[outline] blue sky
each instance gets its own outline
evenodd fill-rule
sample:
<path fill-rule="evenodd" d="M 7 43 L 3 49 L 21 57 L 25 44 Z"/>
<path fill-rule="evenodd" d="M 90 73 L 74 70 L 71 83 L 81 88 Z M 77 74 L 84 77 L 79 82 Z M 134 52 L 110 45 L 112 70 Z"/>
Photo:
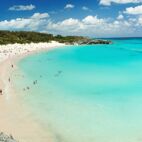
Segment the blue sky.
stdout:
<path fill-rule="evenodd" d="M 71 35 L 81 35 L 95 37 L 111 37 L 138 36 L 142 36 L 142 0 L 4 0 L 2 5 L 0 5 L 0 30 L 26 30 L 44 32 L 56 34 Z"/>

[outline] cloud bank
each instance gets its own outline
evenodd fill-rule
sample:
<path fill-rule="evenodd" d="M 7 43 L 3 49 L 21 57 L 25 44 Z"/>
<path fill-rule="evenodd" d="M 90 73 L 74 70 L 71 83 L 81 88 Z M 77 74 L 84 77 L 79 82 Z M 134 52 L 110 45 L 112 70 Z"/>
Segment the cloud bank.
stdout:
<path fill-rule="evenodd" d="M 36 6 L 31 4 L 32 5 L 15 5 L 9 8 L 10 11 L 28 11 L 32 10 L 36 8 Z"/>
<path fill-rule="evenodd" d="M 142 3 L 142 0 L 100 0 L 100 4 L 102 5 L 109 6 L 113 3 L 119 4 L 123 4 L 134 3 Z"/>
<path fill-rule="evenodd" d="M 44 32 L 56 34 L 71 35 L 79 35 L 97 37 L 101 37 L 120 36 L 132 36 L 136 34 L 134 33 L 139 33 L 142 29 L 142 16 L 140 16 L 136 18 L 130 18 L 126 20 L 120 15 L 113 20 L 111 19 L 99 18 L 96 14 L 95 16 L 91 15 L 86 16 L 82 19 L 78 19 L 70 18 L 62 20 L 63 21 L 54 22 L 48 13 L 34 13 L 31 17 L 27 18 L 18 18 L 9 20 L 0 21 L 0 29 L 7 30 L 27 30 Z"/>
<path fill-rule="evenodd" d="M 63 8 L 68 9 L 73 9 L 75 6 L 72 4 L 68 4 Z"/>
<path fill-rule="evenodd" d="M 142 14 L 142 5 L 138 5 L 140 6 L 126 8 L 126 11 L 125 9 L 124 13 L 133 15 L 137 15 Z"/>

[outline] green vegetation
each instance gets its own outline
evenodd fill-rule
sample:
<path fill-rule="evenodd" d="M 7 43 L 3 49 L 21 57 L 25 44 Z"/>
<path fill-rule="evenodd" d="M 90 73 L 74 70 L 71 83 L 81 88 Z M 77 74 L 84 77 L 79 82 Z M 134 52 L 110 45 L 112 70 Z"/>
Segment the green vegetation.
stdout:
<path fill-rule="evenodd" d="M 57 41 L 61 43 L 72 44 L 76 43 L 79 44 L 109 44 L 113 43 L 111 41 L 103 40 L 96 40 L 81 36 L 67 36 L 57 35 L 55 36 L 51 34 L 43 33 L 34 32 L 24 31 L 0 31 L 0 45 L 3 44 L 9 44 L 20 43 L 22 44 L 27 43 L 31 43 L 31 42 L 35 43 L 44 42 Z"/>
<path fill-rule="evenodd" d="M 36 32 L 20 31 L 0 31 L 0 44 L 6 44 L 21 43 L 21 44 L 35 42 L 33 43 L 45 42 L 49 42 L 53 40 L 56 41 L 63 43 L 74 44 L 72 43 L 78 42 L 82 40 L 88 39 L 86 37 L 76 36 L 60 36 L 62 35 L 53 36 L 52 34 L 40 33 Z"/>

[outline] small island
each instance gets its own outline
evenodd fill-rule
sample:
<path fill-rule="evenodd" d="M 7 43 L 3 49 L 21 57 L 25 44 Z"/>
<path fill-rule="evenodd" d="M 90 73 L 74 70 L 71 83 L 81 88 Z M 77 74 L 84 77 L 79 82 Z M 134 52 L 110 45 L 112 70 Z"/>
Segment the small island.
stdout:
<path fill-rule="evenodd" d="M 0 45 L 11 44 L 18 43 L 22 44 L 29 43 L 34 43 L 45 42 L 56 41 L 60 43 L 71 44 L 76 45 L 74 44 L 80 45 L 84 44 L 88 45 L 97 44 L 111 44 L 112 42 L 108 40 L 96 39 L 92 39 L 88 37 L 80 36 L 68 36 L 56 35 L 45 33 L 34 32 L 28 31 L 0 31 Z"/>

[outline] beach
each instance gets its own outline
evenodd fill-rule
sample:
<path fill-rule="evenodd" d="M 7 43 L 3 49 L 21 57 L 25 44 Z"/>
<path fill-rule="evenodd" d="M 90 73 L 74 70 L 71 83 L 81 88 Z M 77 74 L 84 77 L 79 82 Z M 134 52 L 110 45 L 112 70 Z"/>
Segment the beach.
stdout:
<path fill-rule="evenodd" d="M 86 1 L 80 0 L 73 0 L 69 1 L 65 0 L 42 0 L 41 2 L 36 0 L 4 0 L 0 6 L 0 142 L 142 142 L 142 0 L 90 0 Z"/>
<path fill-rule="evenodd" d="M 124 40 L 113 39 L 114 44 L 106 45 L 82 45 L 66 46 L 54 42 L 50 43 L 30 44 L 23 45 L 19 44 L 2 47 L 1 59 L 2 59 L 0 72 L 1 86 L 3 93 L 0 97 L 0 130 L 8 135 L 12 134 L 14 138 L 20 142 L 61 142 L 91 142 L 136 142 L 141 141 L 142 115 L 142 91 L 141 87 L 142 73 L 142 62 L 141 49 L 142 39 Z M 20 51 L 15 49 L 20 46 L 21 53 Z M 8 52 L 6 57 L 5 52 Z"/>
<path fill-rule="evenodd" d="M 64 44 L 52 41 L 51 43 L 41 43 L 21 44 L 1 45 L 0 48 L 0 89 L 2 89 L 2 93 L 0 96 L 0 132 L 4 132 L 4 133 L 13 135 L 13 137 L 17 140 L 21 142 L 40 142 L 38 141 L 46 142 L 48 139 L 48 142 L 52 141 L 54 139 L 51 133 L 44 129 L 44 127 L 41 128 L 41 125 L 39 125 L 30 112 L 21 101 L 17 96 L 18 96 L 18 92 L 15 90 L 10 77 L 12 72 L 17 69 L 16 64 L 16 62 L 25 57 L 31 54 L 35 54 L 41 51 L 47 51 L 51 49 L 64 46 Z"/>

